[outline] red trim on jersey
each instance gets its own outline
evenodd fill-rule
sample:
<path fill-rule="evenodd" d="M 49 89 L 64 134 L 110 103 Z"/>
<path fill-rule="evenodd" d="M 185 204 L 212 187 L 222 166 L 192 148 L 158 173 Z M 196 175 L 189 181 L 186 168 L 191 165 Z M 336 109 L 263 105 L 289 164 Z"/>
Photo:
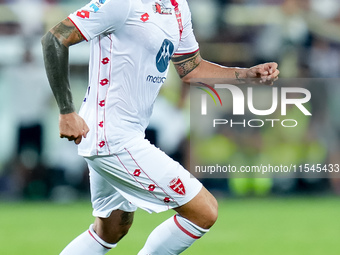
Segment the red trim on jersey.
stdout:
<path fill-rule="evenodd" d="M 68 18 L 74 25 L 78 30 L 85 40 L 88 41 L 88 40 L 84 35 L 79 28 L 75 23 L 69 16 Z"/>
<path fill-rule="evenodd" d="M 199 51 L 199 49 L 196 50 L 192 52 L 186 53 L 175 53 L 172 55 L 187 55 L 195 53 Z"/>
<path fill-rule="evenodd" d="M 109 37 L 109 38 L 111 42 L 110 45 L 110 53 L 109 60 L 110 58 L 109 75 L 109 82 L 105 97 L 105 102 L 107 102 L 107 97 L 109 89 L 112 83 L 111 80 L 111 76 L 112 62 L 112 52 L 113 42 L 110 34 Z M 106 117 L 105 119 L 106 113 L 106 109 L 107 107 L 105 105 L 104 110 L 103 116 L 104 122 L 104 140 L 105 138 L 107 148 L 109 152 L 111 155 L 110 148 L 106 134 Z M 101 58 L 99 60 L 101 63 L 102 55 Z"/>
<path fill-rule="evenodd" d="M 101 41 L 101 37 L 99 36 L 98 35 L 98 39 L 99 55 L 99 65 L 98 70 L 97 87 L 96 110 L 96 147 L 97 155 L 99 155 L 99 151 L 98 147 L 99 143 L 99 132 L 97 122 L 98 124 L 99 118 L 99 106 L 98 108 L 99 102 L 99 90 L 100 86 L 99 85 L 101 69 L 101 63 L 100 61 L 102 57 Z"/>
<path fill-rule="evenodd" d="M 198 239 L 200 238 L 199 236 L 195 236 L 195 235 L 191 233 L 183 227 L 181 226 L 177 219 L 177 215 L 174 215 L 174 221 L 178 228 L 183 231 L 183 232 L 189 236 L 194 239 Z"/>
<path fill-rule="evenodd" d="M 170 0 L 172 5 L 175 7 L 178 7 L 178 4 L 176 0 Z"/>
<path fill-rule="evenodd" d="M 98 243 L 105 248 L 110 250 L 112 248 L 105 246 L 98 241 L 91 232 L 89 229 L 88 232 L 93 239 Z"/>
<path fill-rule="evenodd" d="M 179 9 L 178 4 L 176 0 L 170 0 L 172 4 L 174 7 L 175 13 L 179 28 L 180 37 L 181 39 L 182 35 L 184 29 L 182 21 L 181 11 Z"/>

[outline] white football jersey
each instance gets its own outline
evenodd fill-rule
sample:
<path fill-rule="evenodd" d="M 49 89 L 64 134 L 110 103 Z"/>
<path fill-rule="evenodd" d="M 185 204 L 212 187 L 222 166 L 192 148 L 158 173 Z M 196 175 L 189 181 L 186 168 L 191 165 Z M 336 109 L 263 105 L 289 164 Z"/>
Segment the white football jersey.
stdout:
<path fill-rule="evenodd" d="M 192 53 L 198 50 L 198 44 L 193 34 L 190 11 L 186 0 L 178 0 L 178 6 L 181 13 L 181 21 L 177 20 L 173 4 L 175 0 L 93 0 L 84 7 L 71 14 L 69 18 L 81 32 L 85 39 L 91 42 L 91 50 L 89 68 L 89 86 L 83 103 L 80 110 L 80 114 L 86 122 L 90 129 L 87 138 L 82 140 L 79 146 L 79 154 L 83 156 L 108 155 L 115 153 L 134 143 L 138 139 L 144 136 L 144 132 L 149 122 L 154 102 L 162 85 L 166 78 L 170 61 L 172 54 L 185 54 Z M 182 23 L 182 33 L 179 31 Z"/>

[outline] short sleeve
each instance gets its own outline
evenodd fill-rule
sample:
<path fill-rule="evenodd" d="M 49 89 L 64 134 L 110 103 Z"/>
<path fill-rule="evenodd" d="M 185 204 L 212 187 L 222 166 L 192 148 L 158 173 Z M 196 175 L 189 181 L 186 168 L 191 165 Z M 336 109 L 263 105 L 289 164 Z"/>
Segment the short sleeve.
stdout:
<path fill-rule="evenodd" d="M 68 19 L 69 18 L 82 34 L 86 40 L 90 40 L 101 34 L 106 34 L 111 33 L 118 29 L 123 25 L 127 18 L 130 10 L 131 0 L 92 0 L 89 4 L 69 15 Z"/>
<path fill-rule="evenodd" d="M 175 54 L 186 54 L 194 52 L 198 50 L 199 46 L 197 42 L 193 31 L 191 17 L 191 13 L 188 4 L 186 0 L 183 0 L 181 5 L 180 8 L 182 17 L 183 27 L 183 31 L 179 46 Z"/>

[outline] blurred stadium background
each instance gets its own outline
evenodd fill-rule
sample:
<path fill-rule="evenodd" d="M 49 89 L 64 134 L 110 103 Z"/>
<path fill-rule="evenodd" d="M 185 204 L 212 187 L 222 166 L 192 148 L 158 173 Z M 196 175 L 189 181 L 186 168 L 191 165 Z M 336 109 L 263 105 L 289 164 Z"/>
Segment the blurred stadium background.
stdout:
<path fill-rule="evenodd" d="M 89 1 L 85 0 L 0 0 L 0 195 L 0 254 L 55 254 L 92 221 L 90 204 L 82 201 L 89 198 L 88 173 L 85 163 L 77 154 L 77 149 L 75 145 L 59 138 L 58 125 L 58 110 L 48 85 L 43 66 L 40 38 L 52 26 Z M 192 13 L 195 34 L 199 42 L 202 56 L 211 61 L 229 66 L 248 67 L 266 61 L 275 61 L 280 64 L 281 78 L 340 78 L 340 1 L 333 0 L 188 0 Z M 339 211 L 340 179 L 334 175 L 326 178 L 295 178 L 275 180 L 251 179 L 232 180 L 228 179 L 211 179 L 201 180 L 220 198 L 222 214 L 215 234 L 211 231 L 211 237 L 195 250 L 185 254 L 206 254 L 212 246 L 217 247 L 211 254 L 261 254 L 337 254 L 334 236 L 340 234 L 340 228 L 335 218 Z M 188 164 L 189 107 L 186 88 L 182 84 L 171 66 L 169 76 L 156 103 L 154 115 L 147 133 L 148 138 L 170 155 L 184 164 Z M 322 163 L 340 163 L 340 122 L 338 117 L 318 129 L 306 124 L 304 132 L 319 144 L 317 156 Z M 70 56 L 72 88 L 77 106 L 81 103 L 87 86 L 89 43 L 83 43 L 72 47 Z M 333 86 L 320 89 L 318 94 L 324 104 L 316 105 L 319 117 L 337 116 L 340 105 L 338 98 L 340 87 Z M 134 228 L 131 241 L 136 240 L 137 234 L 145 234 L 138 242 L 140 247 L 152 228 L 146 228 L 147 222 L 155 223 L 150 219 Z M 246 143 L 242 140 L 239 145 L 255 147 L 258 139 L 267 139 L 258 134 Z M 256 158 L 256 150 L 239 151 L 243 158 Z M 39 251 L 41 242 L 53 245 Z M 66 228 L 71 228 L 69 236 L 62 232 Z M 253 250 L 243 248 L 248 243 L 253 246 Z M 285 253 L 278 252 L 274 247 L 281 247 Z M 35 227 L 42 222 L 45 229 Z M 280 234 L 273 239 L 274 230 Z M 129 254 L 128 249 L 120 254 Z M 151 218 L 143 213 L 146 219 Z"/>

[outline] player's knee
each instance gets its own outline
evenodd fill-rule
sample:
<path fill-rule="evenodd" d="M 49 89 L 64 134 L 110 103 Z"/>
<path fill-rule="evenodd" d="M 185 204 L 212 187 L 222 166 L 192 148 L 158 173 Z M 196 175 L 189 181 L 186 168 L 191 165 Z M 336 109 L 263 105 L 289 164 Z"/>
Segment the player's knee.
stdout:
<path fill-rule="evenodd" d="M 217 219 L 218 215 L 218 205 L 217 201 L 213 195 L 207 190 L 204 187 L 192 200 L 185 205 L 175 209 L 179 214 L 201 228 L 208 229 L 213 226 Z"/>
<path fill-rule="evenodd" d="M 207 208 L 209 208 L 205 216 L 205 220 L 203 228 L 208 229 L 212 227 L 215 223 L 217 221 L 218 215 L 218 203 L 217 201 L 213 196 L 210 200 Z"/>
<path fill-rule="evenodd" d="M 217 220 L 218 216 L 218 204 L 216 199 L 212 196 L 207 200 L 206 200 L 203 206 L 204 209 L 200 209 L 202 210 L 196 214 L 196 220 L 197 220 L 196 224 L 200 227 L 205 229 L 209 229 L 214 225 Z"/>
<path fill-rule="evenodd" d="M 121 226 L 117 225 L 117 226 L 108 227 L 99 229 L 98 227 L 95 231 L 104 241 L 105 241 L 109 243 L 118 243 L 128 232 L 131 226 L 132 225 L 127 225 Z"/>
<path fill-rule="evenodd" d="M 215 197 L 209 192 L 205 190 L 204 193 L 204 197 L 205 197 L 203 206 L 204 210 L 202 211 L 201 220 L 201 227 L 207 229 L 211 228 L 215 223 L 217 221 L 218 215 L 218 203 Z"/>
<path fill-rule="evenodd" d="M 121 228 L 119 234 L 118 232 L 117 239 L 118 239 L 117 242 L 121 240 L 124 236 L 128 234 L 129 228 L 130 230 L 131 225 L 127 226 L 125 226 Z"/>
<path fill-rule="evenodd" d="M 94 229 L 95 231 L 98 235 L 100 237 L 105 241 L 109 243 L 116 243 L 120 241 L 128 232 L 133 222 L 133 212 L 129 212 L 115 211 L 117 212 L 110 214 L 112 215 L 108 218 L 97 218 L 94 225 Z"/>
<path fill-rule="evenodd" d="M 112 226 L 111 229 L 110 233 L 111 237 L 117 236 L 115 237 L 118 239 L 117 242 L 121 240 L 128 232 L 133 222 L 133 217 L 134 213 L 126 212 L 125 212 L 121 214 L 121 218 L 118 225 Z"/>

